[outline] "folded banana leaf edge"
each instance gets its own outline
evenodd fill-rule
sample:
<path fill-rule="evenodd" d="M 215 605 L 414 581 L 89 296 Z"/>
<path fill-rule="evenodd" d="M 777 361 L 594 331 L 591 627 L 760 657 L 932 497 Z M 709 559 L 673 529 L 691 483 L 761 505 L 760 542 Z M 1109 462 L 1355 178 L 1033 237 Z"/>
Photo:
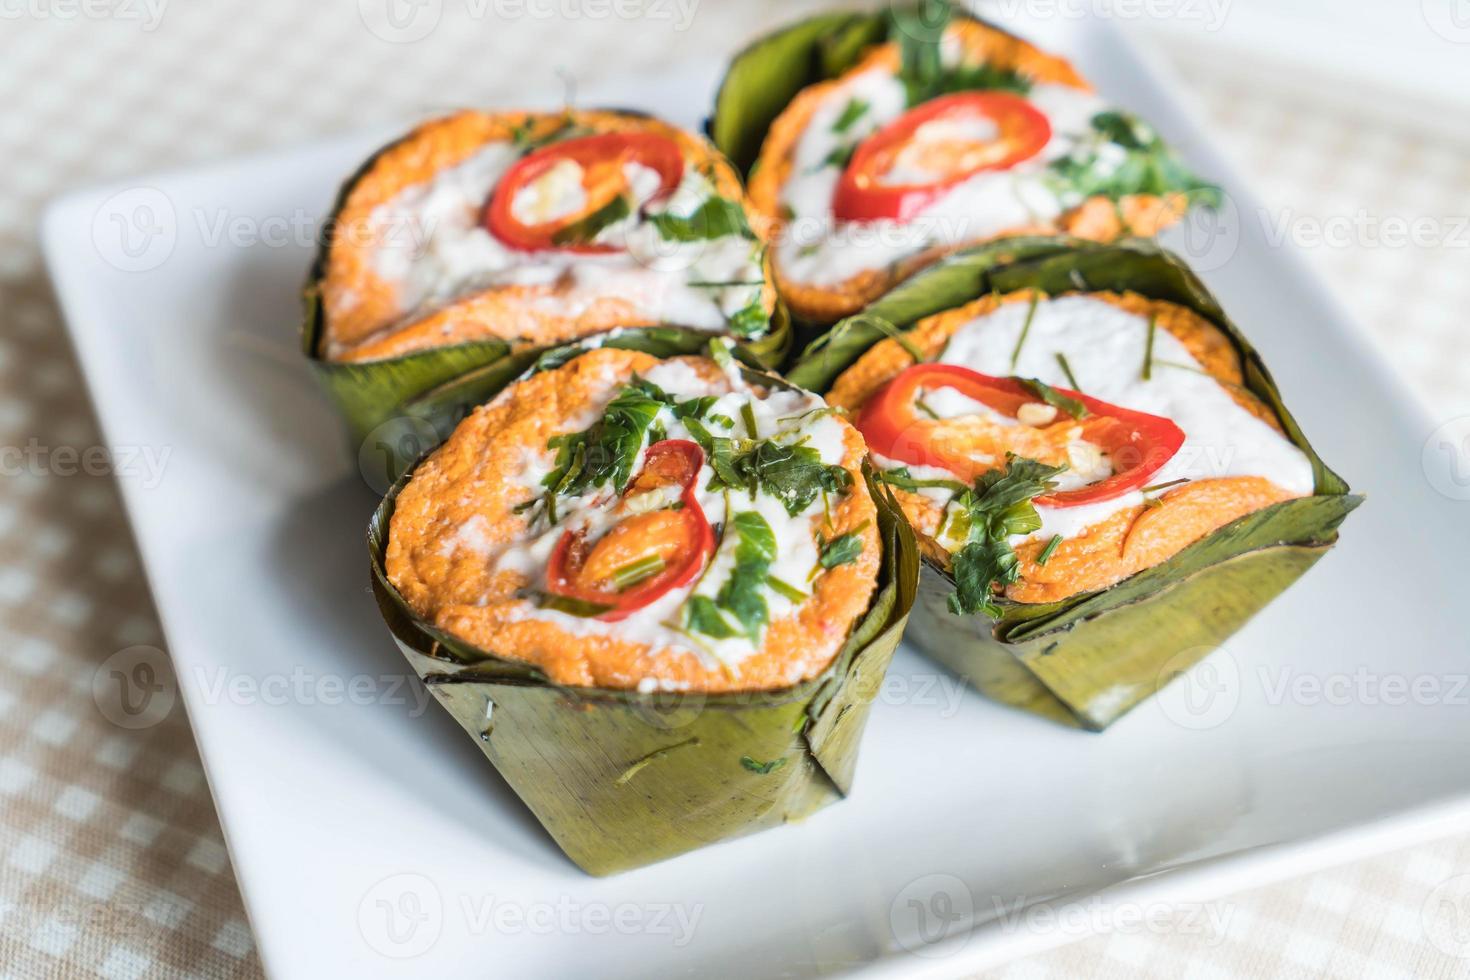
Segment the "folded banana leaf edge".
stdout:
<path fill-rule="evenodd" d="M 1239 353 L 1245 386 L 1274 411 L 1289 439 L 1307 455 L 1314 470 L 1314 495 L 1282 502 L 1229 523 L 1167 560 L 1108 588 L 1045 604 L 1024 604 L 1000 599 L 1001 616 L 994 621 L 975 616 L 965 630 L 1012 650 L 1062 704 L 1039 709 L 1035 697 L 1026 697 L 1031 709 L 1094 729 L 1104 728 L 1153 691 L 1110 705 L 1089 707 L 1081 695 L 1101 685 L 1083 683 L 1073 695 L 1061 690 L 1058 654 L 1081 627 L 1128 608 L 1147 618 L 1141 607 L 1174 591 L 1190 592 L 1190 584 L 1237 575 L 1222 566 L 1275 551 L 1293 564 L 1276 589 L 1279 593 L 1336 542 L 1339 525 L 1363 501 L 1318 455 L 1285 405 L 1265 363 L 1198 277 L 1178 258 L 1150 241 L 1133 240 L 1107 245 L 1064 239 L 1010 238 L 959 253 L 911 279 L 807 346 L 786 376 L 794 383 L 822 393 L 872 345 L 887 336 L 901 335 L 921 319 L 986 295 L 1032 288 L 1051 294 L 1129 291 L 1189 308 L 1221 329 Z M 919 612 L 914 618 L 915 638 L 933 655 L 973 678 L 958 650 L 965 640 L 950 625 L 931 630 L 925 621 L 956 616 L 936 613 L 954 582 L 948 572 L 928 559 Z M 1218 642 L 1277 594 L 1260 593 L 1223 614 L 1234 626 L 1228 630 L 1216 623 L 1209 636 L 1192 636 L 1193 641 Z M 1088 657 L 1103 660 L 1107 651 L 1093 649 Z"/>

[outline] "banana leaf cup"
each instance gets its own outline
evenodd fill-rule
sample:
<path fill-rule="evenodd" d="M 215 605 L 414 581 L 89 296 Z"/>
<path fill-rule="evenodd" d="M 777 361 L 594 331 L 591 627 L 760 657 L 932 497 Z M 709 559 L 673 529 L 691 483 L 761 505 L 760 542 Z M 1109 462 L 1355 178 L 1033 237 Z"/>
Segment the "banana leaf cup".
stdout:
<path fill-rule="evenodd" d="M 371 433 L 379 441 L 404 442 L 404 433 L 418 431 L 402 417 L 415 415 L 410 406 L 442 386 L 467 373 L 479 371 L 514 378 L 544 349 L 556 345 L 515 340 L 481 339 L 453 343 L 363 360 L 338 359 L 328 355 L 328 309 L 324 293 L 334 246 L 339 241 L 353 242 L 364 235 L 364 220 L 343 220 L 354 192 L 373 177 L 375 167 L 422 136 L 430 127 L 452 125 L 458 118 L 478 115 L 464 113 L 429 123 L 376 151 L 341 187 L 324 230 L 303 291 L 304 314 L 300 334 L 302 350 L 328 396 L 342 416 L 354 446 L 361 446 Z M 767 285 L 764 300 L 769 319 L 766 328 L 743 337 L 729 332 L 739 358 L 756 367 L 776 368 L 790 351 L 792 332 L 787 311 Z M 635 330 L 648 333 L 650 347 L 667 347 L 689 334 L 680 323 L 618 331 L 624 344 Z M 666 126 L 637 111 L 608 109 L 579 112 L 576 116 L 623 120 L 628 125 Z M 699 139 L 711 167 L 725 169 L 731 187 L 738 187 L 727 163 Z M 554 129 L 525 144 L 527 153 L 561 137 Z M 705 331 L 687 340 L 691 353 L 718 331 Z M 762 279 L 769 283 L 769 259 L 762 259 Z M 569 123 L 561 127 L 569 133 L 585 131 Z M 679 133 L 680 140 L 696 141 L 697 136 Z M 522 121 L 519 128 L 530 131 L 535 123 Z M 408 440 L 428 449 L 421 438 Z M 519 113 L 509 116 L 532 118 L 532 114 Z M 557 114 L 542 114 L 539 118 L 550 119 Z M 375 432 L 389 422 L 388 430 Z"/>
<path fill-rule="evenodd" d="M 1031 289 L 1050 295 L 1129 292 L 1186 308 L 1219 328 L 1239 355 L 1244 387 L 1275 414 L 1282 432 L 1310 461 L 1313 493 L 1271 505 L 1228 523 L 1165 560 L 1108 587 L 1045 603 L 1020 603 L 997 597 L 998 615 L 956 615 L 948 608 L 956 579 L 927 557 L 909 637 L 923 650 L 994 700 L 1100 732 L 1226 639 L 1316 563 L 1337 540 L 1337 527 L 1362 500 L 1317 455 L 1286 408 L 1266 366 L 1200 280 L 1177 258 L 1144 241 L 1112 245 L 1016 239 L 960 253 L 912 279 L 808 346 L 788 374 L 793 383 L 822 393 L 878 340 L 903 334 L 924 318 L 986 296 Z"/>
<path fill-rule="evenodd" d="M 864 465 L 864 474 L 875 503 L 883 552 L 875 591 L 867 610 L 855 623 L 834 660 L 815 677 L 781 690 L 713 693 L 650 691 L 559 685 L 529 662 L 475 647 L 420 618 L 388 578 L 385 555 L 396 502 L 414 474 L 406 471 L 376 510 L 368 529 L 373 589 L 381 613 L 401 651 L 432 694 L 460 724 L 569 857 L 590 874 L 607 875 L 663 860 L 699 847 L 799 819 L 843 798 L 851 790 L 862 731 L 916 596 L 919 561 L 914 539 L 886 487 Z M 582 352 L 570 346 L 543 362 L 551 368 Z M 764 385 L 786 385 L 779 378 L 747 370 L 746 378 Z"/>

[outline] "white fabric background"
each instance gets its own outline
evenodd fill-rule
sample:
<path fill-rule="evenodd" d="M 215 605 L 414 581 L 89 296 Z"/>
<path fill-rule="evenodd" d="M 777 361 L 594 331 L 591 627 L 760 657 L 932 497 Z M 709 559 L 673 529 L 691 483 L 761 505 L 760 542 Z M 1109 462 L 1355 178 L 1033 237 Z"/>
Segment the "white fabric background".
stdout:
<path fill-rule="evenodd" d="M 43 202 L 60 191 L 109 178 L 206 161 L 557 84 L 560 66 L 587 80 L 699 57 L 719 60 L 764 28 L 828 4 L 771 0 L 687 0 L 658 4 L 665 17 L 542 17 L 544 11 L 589 9 L 575 0 L 423 0 L 444 17 L 422 38 L 392 44 L 366 27 L 385 0 L 240 0 L 168 5 L 165 0 L 6 0 L 0 4 L 0 446 L 90 447 L 100 440 L 39 261 L 33 230 Z M 121 648 L 162 643 L 110 476 L 6 471 L 0 496 L 0 972 L 7 976 L 254 976 L 259 969 L 193 743 L 181 711 L 141 732 L 115 727 L 98 711 L 91 692 L 96 666 Z M 1463 105 L 1401 113 L 1383 92 L 1356 91 L 1354 79 L 1305 75 L 1292 65 L 1244 58 L 1176 25 L 1136 25 L 1177 68 L 1196 101 L 1269 203 L 1269 220 L 1302 247 L 1380 340 L 1384 356 L 1415 385 L 1438 422 L 1470 414 L 1470 227 L 1470 134 Z M 1470 912 L 1469 835 L 1213 903 L 1201 916 L 1168 915 L 1153 928 L 1123 929 L 998 970 L 1004 978 L 1143 977 L 1470 977 L 1470 913 L 1455 926 L 1455 900 Z M 1470 34 L 1441 25 L 1439 41 L 1470 57 Z M 1405 30 L 1426 30 L 1413 2 L 1401 3 Z M 1418 245 L 1388 241 L 1409 220 L 1417 221 Z M 621 0 L 614 11 L 647 7 Z"/>

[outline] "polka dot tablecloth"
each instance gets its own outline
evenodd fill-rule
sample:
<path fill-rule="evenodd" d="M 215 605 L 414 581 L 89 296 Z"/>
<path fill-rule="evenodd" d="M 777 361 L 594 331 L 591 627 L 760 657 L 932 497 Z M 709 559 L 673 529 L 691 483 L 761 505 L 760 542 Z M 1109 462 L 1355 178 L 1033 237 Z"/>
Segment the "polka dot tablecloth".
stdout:
<path fill-rule="evenodd" d="M 557 67 L 574 65 L 580 78 L 657 68 L 671 58 L 722 58 L 759 28 L 824 4 L 742 0 L 629 3 L 423 1 L 389 10 L 378 0 L 304 3 L 276 0 L 168 4 L 167 0 L 19 0 L 0 4 L 0 461 L 0 975 L 19 977 L 254 976 L 260 969 L 187 721 L 178 708 L 159 724 L 134 730 L 109 722 L 93 699 L 98 665 L 120 650 L 163 643 L 105 460 L 93 418 L 39 259 L 34 229 L 43 202 L 61 190 L 163 167 L 173 168 L 480 101 L 519 85 L 538 90 L 557 84 Z M 1285 66 L 1251 62 L 1211 47 L 1158 46 L 1268 202 L 1279 233 L 1305 248 L 1441 421 L 1470 413 L 1470 298 L 1467 128 L 1419 130 L 1353 96 L 1350 79 L 1305 81 Z M 1470 837 L 1425 846 L 1211 904 L 1191 927 L 1120 930 L 999 969 L 1002 977 L 1465 977 L 1470 971 L 1470 935 L 1436 935 L 1423 911 L 1438 893 L 1453 912 L 1456 876 L 1470 873 Z M 443 15 L 425 31 L 421 11 Z"/>

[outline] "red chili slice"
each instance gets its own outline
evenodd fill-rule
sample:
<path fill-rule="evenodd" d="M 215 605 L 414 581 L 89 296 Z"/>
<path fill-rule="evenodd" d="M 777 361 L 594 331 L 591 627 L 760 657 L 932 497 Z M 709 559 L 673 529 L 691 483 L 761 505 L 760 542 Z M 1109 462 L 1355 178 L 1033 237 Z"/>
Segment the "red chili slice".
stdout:
<path fill-rule="evenodd" d="M 550 558 L 547 575 L 547 592 L 609 608 L 595 617 L 604 621 L 619 621 L 694 580 L 716 548 L 715 536 L 693 489 L 705 457 L 698 444 L 687 440 L 663 440 L 648 448 L 643 468 L 625 490 L 623 501 L 672 485 L 682 489 L 679 506 L 632 515 L 621 521 L 595 542 L 589 543 L 584 530 L 566 531 L 557 543 Z M 662 564 L 657 571 L 619 590 L 613 572 L 656 557 Z"/>
<path fill-rule="evenodd" d="M 650 201 L 666 197 L 676 189 L 683 177 L 684 161 L 680 147 L 671 139 L 660 134 L 634 133 L 606 133 L 568 139 L 535 150 L 516 163 L 499 181 L 486 206 L 483 220 L 487 229 L 504 244 L 523 251 L 555 249 L 585 253 L 602 253 L 620 250 L 617 246 L 587 242 L 557 242 L 558 235 L 630 192 L 623 166 L 631 162 L 650 168 L 660 176 L 660 186 Z M 584 206 L 575 213 L 537 224 L 524 224 L 514 216 L 512 205 L 517 195 L 561 161 L 572 161 L 582 168 L 581 182 L 586 198 Z"/>
<path fill-rule="evenodd" d="M 958 365 L 922 364 L 907 368 L 884 386 L 864 406 L 857 423 L 872 451 L 899 462 L 944 468 L 968 483 L 991 467 L 980 464 L 957 450 L 931 441 L 914 408 L 919 389 L 951 388 L 1003 414 L 1014 417 L 1022 404 L 1038 402 L 1039 398 L 1019 380 L 988 376 Z M 1108 454 L 1115 468 L 1113 475 L 1080 489 L 1056 492 L 1035 498 L 1035 504 L 1064 508 L 1114 499 L 1142 486 L 1178 452 L 1186 438 L 1183 431 L 1169 419 L 1120 407 L 1068 389 L 1056 388 L 1057 393 L 1078 400 L 1090 414 L 1076 423 L 1083 427 L 1082 437 Z"/>
<path fill-rule="evenodd" d="M 913 108 L 866 139 L 855 151 L 833 194 L 833 214 L 841 221 L 892 219 L 905 222 L 950 188 L 979 172 L 1007 170 L 1037 155 L 1049 142 L 1053 131 L 1047 117 L 1025 98 L 1009 92 L 961 92 L 937 98 Z M 930 154 L 947 157 L 939 162 L 940 177 L 920 183 L 886 183 L 883 179 L 908 149 L 917 154 L 916 135 L 922 126 L 935 122 L 962 122 L 978 120 L 993 122 L 998 131 L 994 139 L 936 141 Z"/>

